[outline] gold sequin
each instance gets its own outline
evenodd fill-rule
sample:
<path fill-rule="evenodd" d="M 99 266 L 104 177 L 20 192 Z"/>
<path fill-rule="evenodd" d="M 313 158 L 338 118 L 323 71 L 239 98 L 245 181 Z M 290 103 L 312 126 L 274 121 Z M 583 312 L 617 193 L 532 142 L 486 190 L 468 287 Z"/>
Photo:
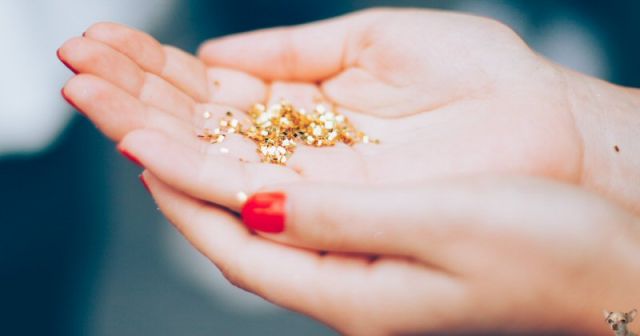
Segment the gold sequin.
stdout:
<path fill-rule="evenodd" d="M 248 112 L 251 124 L 247 127 L 237 119 L 233 118 L 233 113 L 228 110 L 219 123 L 219 127 L 212 132 L 207 129 L 197 136 L 211 143 L 220 143 L 224 140 L 226 135 L 235 133 L 253 140 L 257 146 L 257 152 L 261 158 L 262 162 L 284 165 L 294 153 L 298 142 L 302 142 L 310 146 L 319 147 L 334 146 L 340 142 L 351 146 L 357 143 L 379 143 L 378 139 L 373 139 L 355 128 L 345 116 L 323 104 L 317 104 L 311 112 L 296 108 L 290 103 L 284 100 L 279 103 L 268 106 L 258 103 L 253 105 Z"/>
<path fill-rule="evenodd" d="M 236 198 L 241 204 L 245 203 L 248 198 L 247 194 L 245 192 L 239 191 L 241 192 L 237 192 L 236 197 Z"/>

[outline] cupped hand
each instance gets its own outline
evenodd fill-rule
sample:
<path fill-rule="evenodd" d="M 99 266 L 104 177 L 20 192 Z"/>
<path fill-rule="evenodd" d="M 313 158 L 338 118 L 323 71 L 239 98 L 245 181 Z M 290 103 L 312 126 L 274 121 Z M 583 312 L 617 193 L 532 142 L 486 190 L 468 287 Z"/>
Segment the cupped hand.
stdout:
<path fill-rule="evenodd" d="M 287 308 L 309 315 L 348 335 L 445 334 L 473 333 L 603 334 L 609 331 L 601 316 L 602 308 L 631 309 L 640 299 L 633 290 L 639 278 L 640 220 L 613 203 L 574 187 L 538 179 L 484 177 L 437 181 L 411 186 L 363 186 L 348 188 L 333 184 L 280 186 L 277 204 L 261 202 L 263 207 L 284 210 L 285 226 L 283 231 L 269 237 L 287 243 L 293 241 L 307 249 L 272 243 L 248 231 L 237 217 L 214 205 L 194 199 L 174 190 L 146 171 L 144 176 L 159 207 L 196 248 L 213 261 L 232 283 Z"/>
<path fill-rule="evenodd" d="M 144 174 L 161 208 L 195 246 L 212 259 L 233 282 L 277 303 L 315 317 L 345 332 L 366 334 L 421 331 L 569 329 L 601 330 L 582 317 L 605 307 L 631 304 L 628 295 L 608 291 L 619 286 L 602 277 L 611 272 L 622 274 L 636 249 L 625 237 L 635 219 L 609 203 L 569 187 L 540 182 L 424 182 L 439 177 L 487 172 L 539 175 L 603 190 L 624 204 L 636 204 L 637 193 L 622 194 L 607 186 L 593 187 L 590 179 L 599 172 L 585 165 L 584 135 L 576 118 L 572 86 L 576 77 L 536 56 L 508 28 L 489 20 L 462 15 L 412 10 L 375 10 L 304 26 L 249 33 L 208 42 L 201 50 L 201 61 L 177 49 L 161 45 L 147 35 L 115 24 L 97 24 L 82 37 L 69 41 L 60 50 L 60 58 L 79 74 L 66 85 L 63 94 L 150 171 Z M 366 133 L 381 139 L 382 144 L 299 149 L 286 167 L 258 163 L 253 144 L 236 136 L 217 146 L 197 141 L 195 131 L 209 126 L 228 109 L 240 115 L 255 101 L 275 102 L 283 98 L 305 107 L 321 100 L 333 104 Z M 292 209 L 283 234 L 265 236 L 287 244 L 268 243 L 243 228 L 236 217 L 217 206 L 239 209 L 242 203 L 235 195 L 281 186 Z M 210 121 L 201 117 L 204 110 L 214 113 Z M 381 256 L 374 261 L 360 254 Z M 315 250 L 331 251 L 321 256 Z"/>
<path fill-rule="evenodd" d="M 84 37 L 71 40 L 60 49 L 60 58 L 79 74 L 66 85 L 64 93 L 68 100 L 85 113 L 108 135 L 118 142 L 133 130 L 154 129 L 161 132 L 139 131 L 121 143 L 121 147 L 135 156 L 156 175 L 171 185 L 200 198 L 235 209 L 240 206 L 235 196 L 240 191 L 250 194 L 263 187 L 283 182 L 324 181 L 375 184 L 416 182 L 438 177 L 487 172 L 545 176 L 574 183 L 583 182 L 583 148 L 568 96 L 565 72 L 535 54 L 509 29 L 491 20 L 464 15 L 415 10 L 373 10 L 299 27 L 272 29 L 209 41 L 200 51 L 203 62 L 175 48 L 163 46 L 146 34 L 113 24 L 98 24 L 89 29 Z M 328 102 L 352 119 L 356 127 L 381 140 L 381 144 L 311 148 L 300 146 L 285 168 L 261 164 L 251 141 L 235 137 L 220 145 L 208 145 L 195 138 L 196 131 L 213 124 L 228 109 L 240 116 L 251 104 L 259 101 L 278 102 L 282 97 L 304 108 L 320 101 Z M 206 110 L 213 112 L 213 118 L 206 120 L 201 115 Z M 219 153 L 220 146 L 231 150 L 228 154 Z"/>

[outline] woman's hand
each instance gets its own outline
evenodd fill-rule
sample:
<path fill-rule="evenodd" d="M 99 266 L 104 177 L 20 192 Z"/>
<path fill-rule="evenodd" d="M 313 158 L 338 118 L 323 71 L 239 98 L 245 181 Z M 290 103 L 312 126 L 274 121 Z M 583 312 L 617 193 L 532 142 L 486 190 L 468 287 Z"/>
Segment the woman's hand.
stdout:
<path fill-rule="evenodd" d="M 487 172 L 537 175 L 585 185 L 637 211 L 640 204 L 638 118 L 628 112 L 640 106 L 636 93 L 577 75 L 552 65 L 529 50 L 510 30 L 492 21 L 468 16 L 416 10 L 375 10 L 304 26 L 251 33 L 212 41 L 201 49 L 201 61 L 176 49 L 163 46 L 145 34 L 114 24 L 98 24 L 60 49 L 60 58 L 79 74 L 64 89 L 65 96 L 150 171 L 144 174 L 160 207 L 196 247 L 212 259 L 233 282 L 279 304 L 315 317 L 344 332 L 367 334 L 401 332 L 487 330 L 571 330 L 579 332 L 604 331 L 599 314 L 601 308 L 634 305 L 629 290 L 637 278 L 638 219 L 606 201 L 569 186 L 534 180 L 498 181 L 493 179 L 427 182 L 436 178 Z M 305 107 L 320 99 L 334 104 L 360 128 L 383 142 L 379 145 L 340 146 L 320 149 L 301 146 L 286 167 L 260 164 L 253 144 L 236 136 L 217 146 L 199 142 L 194 134 L 230 109 L 240 116 L 254 101 L 277 101 L 283 97 Z M 280 186 L 287 199 L 284 232 L 263 235 L 285 244 L 274 244 L 248 232 L 236 217 L 218 206 L 240 210 L 239 191 L 250 193 Z M 204 110 L 214 113 L 210 121 L 201 117 Z M 220 153 L 220 147 L 231 149 L 229 154 Z"/>
<path fill-rule="evenodd" d="M 303 181 L 356 182 L 366 184 L 410 183 L 439 177 L 488 172 L 543 176 L 583 185 L 607 195 L 633 209 L 640 205 L 640 168 L 640 145 L 632 137 L 640 121 L 625 111 L 639 105 L 627 91 L 567 72 L 536 55 L 508 28 L 493 21 L 472 16 L 420 10 L 372 10 L 303 26 L 265 30 L 211 41 L 202 47 L 200 55 L 207 65 L 175 48 L 164 47 L 147 35 L 115 24 L 98 24 L 87 31 L 85 37 L 68 41 L 60 50 L 61 59 L 80 74 L 64 88 L 65 96 L 117 142 L 134 129 L 153 128 L 165 133 L 161 140 L 154 132 L 137 134 L 138 145 L 126 140 L 121 147 L 139 158 L 145 166 L 170 185 L 199 197 L 206 196 L 197 187 L 216 191 L 208 200 L 237 210 L 236 192 L 252 193 L 274 183 Z M 259 164 L 253 143 L 234 137 L 225 144 L 213 146 L 196 141 L 195 131 L 213 123 L 229 108 L 239 115 L 257 100 L 275 102 L 283 98 L 305 107 L 326 100 L 351 118 L 358 128 L 383 141 L 380 145 L 339 146 L 319 149 L 301 146 L 285 168 Z M 183 167 L 170 167 L 184 156 L 191 158 Z M 214 112 L 211 120 L 202 119 L 203 110 Z M 231 153 L 222 156 L 218 148 L 227 147 Z M 605 109 L 608 119 L 599 119 Z"/>
<path fill-rule="evenodd" d="M 194 246 L 214 262 L 232 283 L 275 303 L 311 316 L 346 334 L 365 335 L 471 332 L 531 332 L 535 334 L 558 332 L 585 334 L 606 333 L 608 328 L 601 318 L 602 308 L 629 309 L 640 302 L 640 297 L 634 289 L 640 279 L 640 220 L 610 202 L 571 186 L 534 179 L 492 177 L 437 181 L 410 186 L 371 187 L 336 184 L 309 184 L 285 185 L 271 191 L 271 197 L 259 195 L 248 201 L 243 216 L 250 226 L 258 228 L 267 221 L 281 224 L 279 233 L 265 233 L 270 238 L 284 244 L 276 244 L 251 233 L 238 218 L 217 206 L 188 197 L 172 189 L 146 171 L 144 177 L 160 208 Z"/>

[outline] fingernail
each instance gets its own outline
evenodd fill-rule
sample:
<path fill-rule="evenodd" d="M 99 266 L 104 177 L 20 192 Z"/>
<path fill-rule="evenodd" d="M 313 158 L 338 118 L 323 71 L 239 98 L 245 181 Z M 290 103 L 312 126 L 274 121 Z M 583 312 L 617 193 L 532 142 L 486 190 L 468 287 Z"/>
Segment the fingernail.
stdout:
<path fill-rule="evenodd" d="M 78 71 L 69 64 L 63 59 L 62 58 L 60 53 L 60 49 L 57 49 L 56 54 L 59 60 L 70 70 L 75 74 L 79 73 L 78 72 Z"/>
<path fill-rule="evenodd" d="M 279 233 L 284 230 L 285 218 L 285 208 L 286 194 L 279 192 L 267 192 L 265 193 L 258 193 L 251 196 L 242 208 L 241 216 L 245 225 L 251 229 L 258 231 L 270 233 Z"/>
<path fill-rule="evenodd" d="M 148 192 L 150 193 L 150 190 L 146 181 L 144 177 L 145 176 L 141 174 L 140 173 L 139 178 L 142 184 L 147 191 Z"/>
<path fill-rule="evenodd" d="M 125 149 L 118 147 L 118 149 L 122 155 L 138 166 L 143 167 L 143 166 L 139 160 Z"/>

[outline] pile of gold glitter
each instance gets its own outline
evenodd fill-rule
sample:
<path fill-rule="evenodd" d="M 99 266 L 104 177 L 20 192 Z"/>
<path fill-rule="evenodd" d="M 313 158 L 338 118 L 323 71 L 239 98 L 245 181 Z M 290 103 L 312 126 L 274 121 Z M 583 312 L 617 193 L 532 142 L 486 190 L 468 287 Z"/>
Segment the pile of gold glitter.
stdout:
<path fill-rule="evenodd" d="M 255 104 L 249 109 L 250 126 L 245 126 L 229 112 L 219 121 L 219 127 L 213 130 L 205 129 L 199 137 L 211 143 L 220 143 L 224 141 L 226 136 L 234 133 L 242 135 L 254 141 L 258 147 L 257 151 L 263 162 L 285 165 L 295 150 L 299 142 L 316 147 L 333 146 L 340 142 L 349 145 L 357 143 L 379 143 L 379 140 L 372 139 L 354 127 L 345 116 L 329 109 L 325 105 L 319 104 L 310 112 L 296 108 L 290 103 L 283 101 L 278 104 L 274 104 L 268 107 L 262 104 Z M 211 117 L 205 111 L 205 118 Z"/>

